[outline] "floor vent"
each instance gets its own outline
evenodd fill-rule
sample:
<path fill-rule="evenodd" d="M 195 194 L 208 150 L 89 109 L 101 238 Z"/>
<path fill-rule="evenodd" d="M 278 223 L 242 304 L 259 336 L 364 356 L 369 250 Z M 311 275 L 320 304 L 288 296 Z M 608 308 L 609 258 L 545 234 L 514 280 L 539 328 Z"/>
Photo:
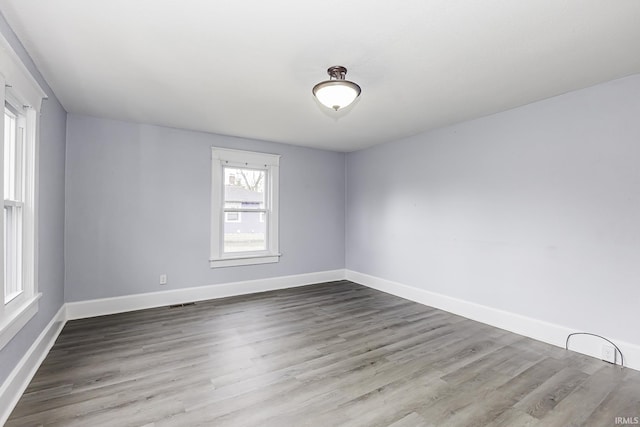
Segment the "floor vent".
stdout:
<path fill-rule="evenodd" d="M 195 305 L 195 302 L 190 302 L 186 303 L 170 305 L 169 308 L 177 308 L 189 306 Z"/>

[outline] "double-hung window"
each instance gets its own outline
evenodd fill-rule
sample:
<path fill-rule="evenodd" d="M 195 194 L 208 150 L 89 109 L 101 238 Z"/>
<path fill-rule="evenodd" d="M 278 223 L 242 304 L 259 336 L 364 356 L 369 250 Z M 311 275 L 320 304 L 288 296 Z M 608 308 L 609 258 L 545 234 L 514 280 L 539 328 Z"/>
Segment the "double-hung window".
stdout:
<path fill-rule="evenodd" d="M 3 146 L 0 152 L 1 181 L 0 186 L 3 190 L 3 213 L 0 228 L 0 316 L 0 350 L 8 343 L 37 312 L 39 295 L 37 291 L 36 238 L 36 198 L 38 130 L 37 123 L 40 105 L 45 94 L 11 48 L 7 41 L 0 36 L 0 104 L 3 108 L 4 118 L 0 122 L 0 133 L 3 137 Z"/>
<path fill-rule="evenodd" d="M 213 268 L 278 262 L 280 254 L 278 240 L 278 194 L 279 156 L 277 155 L 212 147 L 212 195 L 211 250 L 210 266 Z"/>
<path fill-rule="evenodd" d="M 26 119 L 11 104 L 6 103 L 4 110 L 4 150 L 3 167 L 4 202 L 4 300 L 6 305 L 24 292 L 23 271 L 23 228 L 25 205 L 25 189 L 23 185 L 25 180 L 25 154 Z"/>

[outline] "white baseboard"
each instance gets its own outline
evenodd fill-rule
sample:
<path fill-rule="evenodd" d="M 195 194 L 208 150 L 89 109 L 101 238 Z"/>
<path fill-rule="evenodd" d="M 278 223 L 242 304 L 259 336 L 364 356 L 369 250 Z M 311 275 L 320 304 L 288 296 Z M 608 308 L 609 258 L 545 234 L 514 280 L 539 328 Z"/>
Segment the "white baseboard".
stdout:
<path fill-rule="evenodd" d="M 179 289 L 132 295 L 67 303 L 67 319 L 71 320 L 98 316 L 183 303 L 213 299 L 268 291 L 302 286 L 312 284 L 342 280 L 346 277 L 343 269 L 335 270 L 269 278 Z"/>
<path fill-rule="evenodd" d="M 346 269 L 346 279 L 365 286 L 406 299 L 462 316 L 477 321 L 563 348 L 569 334 L 582 331 L 509 312 L 451 297 L 395 282 Z M 576 336 L 571 339 L 569 348 L 574 351 L 601 359 L 601 349 L 604 342 L 598 338 L 586 336 Z M 624 356 L 624 366 L 640 371 L 640 346 L 607 337 L 619 347 Z"/>
<path fill-rule="evenodd" d="M 4 424 L 20 398 L 56 340 L 65 324 L 66 320 L 65 312 L 65 306 L 63 305 L 34 342 L 4 382 L 0 388 L 0 426 Z"/>

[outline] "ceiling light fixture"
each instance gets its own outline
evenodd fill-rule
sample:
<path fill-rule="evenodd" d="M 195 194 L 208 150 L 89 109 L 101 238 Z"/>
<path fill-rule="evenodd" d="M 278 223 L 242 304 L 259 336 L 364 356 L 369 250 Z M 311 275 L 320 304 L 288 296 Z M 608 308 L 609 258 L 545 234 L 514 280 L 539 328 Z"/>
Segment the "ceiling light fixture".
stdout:
<path fill-rule="evenodd" d="M 314 85 L 312 92 L 321 104 L 336 111 L 346 107 L 352 103 L 361 94 L 361 89 L 359 85 L 350 81 L 345 80 L 345 76 L 347 72 L 346 68 L 342 66 L 332 66 L 327 71 L 331 79 Z"/>

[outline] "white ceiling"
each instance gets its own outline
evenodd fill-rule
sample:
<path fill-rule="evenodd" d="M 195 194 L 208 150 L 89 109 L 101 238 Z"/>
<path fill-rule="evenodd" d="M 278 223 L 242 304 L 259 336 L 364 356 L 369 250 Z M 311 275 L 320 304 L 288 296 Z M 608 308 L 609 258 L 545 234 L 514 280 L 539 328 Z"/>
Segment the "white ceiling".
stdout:
<path fill-rule="evenodd" d="M 387 1 L 376 0 L 312 1 L 288 0 L 103 0 L 0 0 L 0 9 L 68 112 L 344 151 L 352 151 L 438 127 L 503 110 L 612 79 L 640 72 L 640 0 L 409 0 Z M 310 94 L 313 85 L 328 78 L 325 70 L 333 64 L 348 67 L 347 77 L 362 86 L 362 95 L 352 107 L 336 113 L 321 107 Z"/>

